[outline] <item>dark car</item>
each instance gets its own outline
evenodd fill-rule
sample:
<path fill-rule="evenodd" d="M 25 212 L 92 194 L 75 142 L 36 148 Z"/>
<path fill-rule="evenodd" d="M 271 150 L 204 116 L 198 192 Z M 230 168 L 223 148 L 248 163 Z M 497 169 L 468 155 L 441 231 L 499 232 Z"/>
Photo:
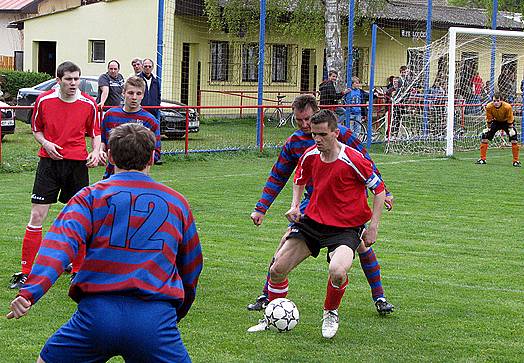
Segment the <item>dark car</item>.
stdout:
<path fill-rule="evenodd" d="M 33 106 L 36 99 L 40 94 L 51 89 L 57 85 L 56 79 L 51 79 L 29 88 L 20 88 L 17 95 L 17 106 Z M 96 98 L 98 93 L 98 76 L 80 76 L 80 82 L 79 89 L 83 92 L 88 94 L 94 98 Z M 25 122 L 26 123 L 31 123 L 33 109 L 16 109 L 16 118 Z"/>
<path fill-rule="evenodd" d="M 200 122 L 198 113 L 195 109 L 189 108 L 165 108 L 160 110 L 160 129 L 161 134 L 170 139 L 184 137 L 186 133 L 186 110 L 189 114 L 189 122 L 188 129 L 189 133 L 194 133 L 199 131 Z M 187 106 L 176 101 L 163 100 L 160 106 Z"/>
<path fill-rule="evenodd" d="M 2 140 L 6 134 L 13 134 L 15 130 L 15 119 L 14 114 L 12 109 L 7 109 L 3 107 L 9 107 L 9 105 L 5 103 L 0 101 L 1 113 L 1 128 Z"/>

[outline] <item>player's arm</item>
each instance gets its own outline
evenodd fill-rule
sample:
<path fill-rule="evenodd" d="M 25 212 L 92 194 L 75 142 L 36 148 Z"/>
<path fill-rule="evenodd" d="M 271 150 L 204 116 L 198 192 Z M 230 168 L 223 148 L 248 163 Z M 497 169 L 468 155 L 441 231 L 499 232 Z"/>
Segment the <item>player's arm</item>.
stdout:
<path fill-rule="evenodd" d="M 57 217 L 43 241 L 32 269 L 24 286 L 20 291 L 10 307 L 14 313 L 10 316 L 17 318 L 27 314 L 31 305 L 35 304 L 49 289 L 56 281 L 78 252 L 79 244 L 83 243 L 91 237 L 91 211 L 84 197 L 83 192 L 81 192 L 72 198 Z M 30 303 L 29 307 L 24 300 Z"/>
<path fill-rule="evenodd" d="M 291 151 L 290 140 L 288 140 L 282 149 L 277 160 L 271 170 L 263 189 L 261 197 L 257 203 L 254 210 L 251 214 L 251 218 L 254 224 L 258 226 L 262 223 L 267 211 L 285 186 L 297 164 L 297 159 Z"/>
<path fill-rule="evenodd" d="M 202 269 L 202 261 L 203 261 L 200 242 L 196 227 L 190 210 L 188 216 L 184 224 L 184 228 L 182 241 L 179 245 L 176 260 L 176 265 L 184 287 L 184 300 L 182 304 L 177 307 L 177 320 L 180 321 L 188 312 L 195 298 L 198 279 Z"/>
<path fill-rule="evenodd" d="M 368 247 L 375 243 L 377 238 L 378 229 L 380 218 L 381 217 L 386 195 L 385 190 L 383 190 L 377 194 L 373 194 L 373 211 L 371 219 L 362 237 L 365 245 Z"/>
<path fill-rule="evenodd" d="M 101 135 L 97 135 L 91 138 L 92 146 L 92 151 L 88 154 L 87 159 L 86 165 L 90 168 L 98 166 L 101 160 L 100 154 L 101 150 Z M 103 157 L 105 158 L 105 154 Z"/>
<path fill-rule="evenodd" d="M 362 144 L 358 138 L 348 130 L 347 134 L 341 141 L 352 148 L 360 152 L 365 158 L 371 162 L 374 171 L 383 182 L 381 174 L 376 165 L 369 154 L 367 150 Z M 394 197 L 390 191 L 386 187 L 385 189 L 386 193 L 386 197 L 384 203 L 387 210 L 389 211 L 393 208 L 394 204 Z"/>
<path fill-rule="evenodd" d="M 160 128 L 160 124 L 157 118 L 153 116 L 153 133 L 154 131 L 156 141 L 154 155 L 154 160 L 155 162 L 159 160 L 160 160 L 161 154 L 161 139 Z"/>
<path fill-rule="evenodd" d="M 62 147 L 46 139 L 45 138 L 44 133 L 41 131 L 33 131 L 33 134 L 36 141 L 41 144 L 44 149 L 51 159 L 55 160 L 59 160 L 63 159 L 63 157 L 60 152 L 61 149 L 62 151 Z"/>
<path fill-rule="evenodd" d="M 286 218 L 291 222 L 299 222 L 302 217 L 300 210 L 300 201 L 306 185 L 301 185 L 294 183 L 293 186 L 293 193 L 291 205 L 290 209 L 285 213 Z"/>
<path fill-rule="evenodd" d="M 295 173 L 293 188 L 291 207 L 285 214 L 286 218 L 291 222 L 298 222 L 302 218 L 302 214 L 300 210 L 300 205 L 301 197 L 304 191 L 305 187 L 307 183 L 311 179 L 312 167 L 310 162 L 308 162 L 312 159 L 308 157 L 307 151 L 300 159 L 297 167 Z"/>

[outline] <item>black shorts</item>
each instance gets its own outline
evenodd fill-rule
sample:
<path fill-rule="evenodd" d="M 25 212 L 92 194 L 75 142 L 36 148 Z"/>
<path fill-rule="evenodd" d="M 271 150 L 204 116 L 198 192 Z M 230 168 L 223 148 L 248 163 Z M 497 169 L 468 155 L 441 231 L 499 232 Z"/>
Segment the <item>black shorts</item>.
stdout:
<path fill-rule="evenodd" d="M 357 249 L 361 242 L 361 236 L 364 230 L 364 225 L 357 227 L 338 227 L 330 226 L 318 223 L 306 216 L 299 222 L 295 223 L 291 226 L 291 231 L 286 239 L 295 238 L 303 240 L 311 252 L 312 257 L 317 257 L 321 248 L 328 247 L 328 255 L 340 245 L 345 245 L 349 247 L 354 251 Z"/>
<path fill-rule="evenodd" d="M 40 158 L 35 178 L 31 199 L 32 203 L 37 204 L 53 204 L 58 200 L 63 203 L 67 203 L 78 191 L 89 184 L 89 179 L 88 170 L 85 160 L 55 160 L 48 158 Z"/>
<path fill-rule="evenodd" d="M 505 122 L 492 121 L 489 128 L 488 132 L 484 133 L 483 133 L 481 138 L 490 140 L 491 142 L 498 130 L 504 130 L 505 134 L 508 135 L 509 141 L 514 141 L 518 140 L 518 136 L 517 132 L 514 136 L 509 136 L 509 128 L 508 123 L 504 121 Z M 515 127 L 515 131 L 516 133 L 516 129 Z"/>

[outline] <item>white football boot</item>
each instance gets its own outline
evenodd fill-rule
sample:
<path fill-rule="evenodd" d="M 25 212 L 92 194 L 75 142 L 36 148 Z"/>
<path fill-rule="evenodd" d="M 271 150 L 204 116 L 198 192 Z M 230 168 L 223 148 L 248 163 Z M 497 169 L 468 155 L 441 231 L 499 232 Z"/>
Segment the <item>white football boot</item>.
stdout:
<path fill-rule="evenodd" d="M 265 318 L 263 318 L 259 320 L 259 323 L 249 328 L 247 331 L 251 333 L 256 332 L 268 330 L 268 327 L 267 322 Z"/>
<path fill-rule="evenodd" d="M 322 321 L 322 337 L 329 339 L 333 338 L 336 334 L 339 326 L 339 321 L 338 310 L 324 310 Z"/>

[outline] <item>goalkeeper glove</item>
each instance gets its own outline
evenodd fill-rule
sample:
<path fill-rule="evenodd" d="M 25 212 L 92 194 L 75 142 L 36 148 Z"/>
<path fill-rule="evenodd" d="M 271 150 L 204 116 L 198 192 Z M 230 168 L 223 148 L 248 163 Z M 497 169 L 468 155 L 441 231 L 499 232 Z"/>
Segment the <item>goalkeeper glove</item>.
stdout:
<path fill-rule="evenodd" d="M 509 136 L 512 137 L 516 135 L 517 133 L 515 127 L 511 127 L 510 129 L 509 127 Z"/>

